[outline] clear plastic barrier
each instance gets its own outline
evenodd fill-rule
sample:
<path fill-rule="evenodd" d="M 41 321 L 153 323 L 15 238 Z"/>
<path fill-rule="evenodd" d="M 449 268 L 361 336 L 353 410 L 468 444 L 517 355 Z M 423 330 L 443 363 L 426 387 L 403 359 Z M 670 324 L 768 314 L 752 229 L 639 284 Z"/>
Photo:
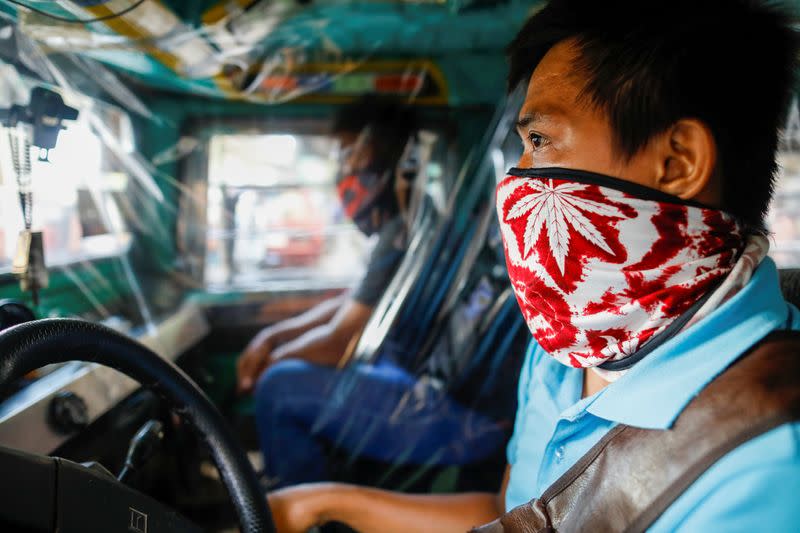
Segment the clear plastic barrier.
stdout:
<path fill-rule="evenodd" d="M 103 322 L 152 343 L 153 349 L 174 354 L 196 347 L 201 369 L 194 374 L 232 421 L 246 419 L 251 448 L 264 451 L 266 486 L 329 478 L 414 491 L 495 490 L 500 483 L 515 413 L 517 376 L 529 336 L 508 281 L 496 219 L 494 188 L 522 150 L 514 128 L 521 94 L 504 97 L 502 48 L 515 32 L 503 15 L 519 24 L 528 8 L 517 2 L 454 2 L 391 6 L 337 2 L 222 2 L 189 19 L 177 2 L 147 0 L 142 8 L 93 29 L 23 13 L 17 22 L 0 17 L 0 108 L 26 104 L 32 86 L 46 86 L 81 113 L 67 124 L 45 162 L 35 148 L 21 155 L 31 160 L 30 184 L 19 179 L 11 154 L 24 130 L 0 127 L 0 296 L 33 301 L 11 272 L 24 219 L 21 203 L 29 202 L 33 231 L 42 231 L 49 284 L 40 291 L 39 315 L 76 316 Z M 800 268 L 800 114 L 794 105 L 780 154 L 781 174 L 769 220 L 773 256 L 781 268 Z M 237 361 L 252 339 L 269 338 L 263 353 L 288 350 L 306 331 L 291 337 L 293 320 L 312 309 L 316 326 L 333 323 L 345 301 L 366 312 L 334 352 L 263 360 L 251 383 L 237 392 Z M 367 94 L 390 99 L 402 111 L 354 130 L 338 125 L 338 112 Z M 161 328 L 189 308 L 205 327 L 179 320 L 173 329 L 191 341 L 170 352 L 159 336 Z M 96 2 L 59 2 L 73 16 L 97 15 Z M 454 16 L 463 16 L 464 36 L 441 30 Z M 406 120 L 407 131 L 395 139 L 391 130 Z M 291 412 L 298 405 L 313 405 L 306 413 Z"/>
<path fill-rule="evenodd" d="M 50 152 L 48 162 L 38 160 L 38 150 L 31 147 L 32 173 L 32 192 L 35 199 L 34 212 L 36 226 L 45 233 L 45 252 L 48 265 L 52 267 L 67 265 L 87 259 L 114 256 L 126 250 L 130 242 L 120 210 L 111 195 L 122 193 L 127 187 L 128 176 L 115 163 L 100 139 L 84 121 L 72 125 L 60 135 L 58 147 Z M 23 218 L 21 213 L 18 187 L 10 161 L 9 131 L 0 137 L 0 273 L 10 272 L 18 234 L 23 230 Z"/>

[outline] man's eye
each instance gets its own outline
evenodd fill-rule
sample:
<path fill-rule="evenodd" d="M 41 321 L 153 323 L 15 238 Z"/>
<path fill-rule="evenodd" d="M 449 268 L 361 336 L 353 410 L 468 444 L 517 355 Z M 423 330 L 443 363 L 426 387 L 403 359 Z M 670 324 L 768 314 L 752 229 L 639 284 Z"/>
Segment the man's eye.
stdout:
<path fill-rule="evenodd" d="M 540 149 L 542 147 L 546 144 L 546 139 L 541 135 L 537 133 L 529 133 L 529 140 L 534 150 Z"/>

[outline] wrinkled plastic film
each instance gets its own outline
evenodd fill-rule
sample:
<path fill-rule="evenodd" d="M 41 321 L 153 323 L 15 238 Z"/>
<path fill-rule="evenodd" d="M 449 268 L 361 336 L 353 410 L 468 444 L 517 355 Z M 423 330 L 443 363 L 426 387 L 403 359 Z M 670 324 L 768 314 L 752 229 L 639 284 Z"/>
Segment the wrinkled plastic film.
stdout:
<path fill-rule="evenodd" d="M 58 231 L 51 230 L 55 244 L 49 254 L 53 259 L 51 267 L 64 273 L 65 278 L 86 297 L 86 316 L 149 329 L 157 319 L 150 308 L 154 305 L 140 287 L 149 273 L 136 272 L 128 256 L 140 238 L 163 242 L 173 238 L 172 229 L 160 223 L 164 213 L 177 218 L 179 209 L 196 210 L 208 214 L 207 197 L 200 196 L 172 175 L 157 168 L 167 165 L 179 165 L 198 152 L 207 157 L 212 140 L 207 136 L 182 136 L 173 146 L 165 146 L 149 160 L 136 150 L 130 117 L 136 115 L 156 122 L 161 120 L 112 73 L 94 60 L 71 53 L 86 50 L 74 45 L 75 40 L 41 30 L 50 25 L 43 17 L 33 21 L 23 18 L 22 30 L 14 26 L 14 38 L 25 45 L 18 46 L 20 63 L 28 67 L 36 65 L 35 74 L 63 91 L 69 101 L 80 109 L 81 115 L 77 123 L 68 125 L 61 148 L 53 151 L 53 165 L 42 166 L 46 174 L 58 169 L 60 154 L 76 147 L 69 139 L 80 135 L 100 145 L 104 167 L 108 163 L 107 183 L 93 172 L 86 173 L 82 182 L 73 188 L 77 199 L 71 206 L 75 212 L 63 219 L 44 221 L 48 225 L 58 226 Z M 133 315 L 121 321 L 108 303 L 108 292 L 118 289 L 97 273 L 96 260 L 107 251 L 112 251 L 129 250 L 112 262 L 127 295 L 119 294 L 119 300 L 136 309 Z M 180 218 L 178 225 L 192 224 L 191 232 L 205 234 L 222 231 L 220 247 L 238 252 L 239 241 L 248 241 L 240 229 L 225 234 L 226 228 L 207 226 L 205 220 Z M 440 210 L 444 193 L 440 183 L 423 178 L 413 181 L 410 197 L 413 204 L 408 224 L 414 224 L 428 216 L 416 216 L 424 189 L 430 188 Z M 187 277 L 185 272 L 173 272 L 175 284 L 187 290 L 200 290 L 207 286 L 207 280 Z M 369 245 L 348 229 L 341 227 L 359 251 L 356 258 L 363 262 Z M 428 160 L 437 135 L 423 133 L 420 158 Z M 321 238 L 317 231 L 302 227 L 290 232 L 293 239 Z M 62 54 L 57 61 L 50 59 L 43 47 L 58 49 L 56 37 L 64 38 L 61 49 L 70 53 Z M 91 212 L 101 230 L 87 229 L 83 220 L 74 220 Z M 237 216 L 223 199 L 221 220 L 229 220 Z M 97 253 L 91 252 L 83 259 L 77 249 L 91 242 Z M 233 186 L 223 186 L 221 194 L 244 195 Z M 110 98 L 104 102 L 86 93 L 97 92 Z M 90 80 L 89 73 L 97 86 L 84 92 Z M 14 219 L 13 207 L 8 207 L 5 215 Z M 341 212 L 333 216 L 345 223 Z M 228 271 L 237 269 L 236 265 L 227 264 Z M 48 177 L 36 180 L 43 186 Z M 332 191 L 327 191 L 326 200 L 330 199 Z M 353 278 L 352 268 L 346 277 Z M 114 47 L 122 43 L 115 39 Z M 183 258 L 174 258 L 179 264 Z"/>
<path fill-rule="evenodd" d="M 337 204 L 334 182 L 338 144 L 324 128 L 307 135 L 291 135 L 291 122 L 278 133 L 250 130 L 243 133 L 227 120 L 207 122 L 202 129 L 183 135 L 148 158 L 138 150 L 131 114 L 150 120 L 137 103 L 133 109 L 120 108 L 118 98 L 103 102 L 89 97 L 69 82 L 72 69 L 53 62 L 45 64 L 54 79 L 60 79 L 81 113 L 77 122 L 68 124 L 48 163 L 37 164 L 34 180 L 36 204 L 43 210 L 39 223 L 51 237 L 50 270 L 61 275 L 62 291 L 82 294 L 79 316 L 105 322 L 133 334 L 151 329 L 185 305 L 197 292 L 250 294 L 244 298 L 256 302 L 263 287 L 300 286 L 328 269 L 318 264 L 330 247 L 313 251 L 299 244 L 344 235 L 358 253 L 348 253 L 350 280 L 336 279 L 329 287 L 351 287 L 368 258 L 371 241 L 360 236 Z M 333 476 L 358 480 L 360 463 L 384 460 L 377 478 L 363 482 L 409 489 L 467 461 L 452 449 L 492 440 L 480 459 L 501 454 L 506 434 L 483 416 L 469 410 L 471 398 L 452 401 L 473 374 L 466 352 L 480 351 L 489 367 L 505 358 L 489 357 L 498 339 L 497 311 L 508 308 L 508 295 L 498 303 L 498 257 L 488 239 L 493 176 L 477 149 L 469 168 L 448 168 L 442 154 L 448 140 L 442 132 L 422 131 L 403 153 L 404 161 L 414 158 L 403 222 L 407 241 L 416 241 L 416 251 L 378 303 L 392 302 L 398 315 L 388 326 L 388 351 L 346 365 L 329 381 L 338 401 L 357 406 L 363 385 L 352 379 L 362 370 L 390 362 L 415 384 L 393 398 L 383 411 L 393 432 L 434 416 L 440 419 L 426 433 L 439 433 L 438 424 L 457 425 L 470 440 L 459 445 L 455 435 L 445 444 L 429 447 L 422 434 L 405 443 L 407 450 L 385 450 L 379 458 L 367 452 L 375 435 L 387 430 L 387 426 L 370 426 L 354 443 L 345 432 L 319 437 L 332 455 Z M 293 204 L 304 217 L 262 227 L 258 221 L 273 206 Z M 144 244 L 173 242 L 180 254 L 162 259 L 140 255 Z M 421 312 L 435 327 L 435 333 L 402 329 L 398 319 L 408 321 Z M 322 231 L 309 224 L 309 215 L 323 206 L 332 210 L 333 225 Z M 286 166 L 306 164 L 308 169 L 325 163 L 324 179 L 305 172 L 299 177 L 284 171 Z M 58 295 L 54 287 L 45 291 L 43 306 L 52 315 L 65 315 L 54 302 Z M 337 410 L 322 408 L 308 430 L 315 434 Z M 484 272 L 473 278 L 459 261 L 475 262 L 482 253 Z M 287 161 L 264 161 L 248 144 L 253 142 Z M 475 213 L 466 220 L 456 220 L 450 204 Z M 409 473 L 399 485 L 393 476 L 396 461 Z M 357 416 L 341 424 L 341 429 L 364 427 Z M 273 165 L 277 169 L 271 185 L 261 185 Z M 60 180 L 65 193 L 54 195 L 52 184 Z M 72 60 L 73 67 L 85 73 L 85 64 Z M 73 195 L 73 200 L 58 208 L 58 200 Z M 438 367 L 424 363 L 435 353 Z M 12 209 L 4 210 L 4 218 L 18 216 Z M 447 312 L 433 312 L 447 300 Z M 175 217 L 177 228 L 162 223 Z M 461 321 L 472 334 L 463 336 Z M 282 239 L 276 240 L 276 229 L 283 229 Z M 208 277 L 215 266 L 222 273 Z M 289 151 L 306 155 L 290 158 Z M 196 169 L 200 174 L 178 175 Z M 309 200 L 319 192 L 321 200 Z M 259 178 L 247 174 L 261 171 Z"/>
<path fill-rule="evenodd" d="M 429 246 L 409 249 L 415 268 L 399 269 L 376 311 L 382 310 L 381 304 L 391 303 L 385 316 L 374 316 L 364 333 L 353 360 L 337 376 L 326 405 L 311 428 L 331 458 L 326 474 L 341 481 L 355 481 L 397 490 L 446 492 L 495 489 L 503 472 L 505 446 L 510 435 L 516 401 L 515 382 L 528 337 L 507 281 L 500 238 L 494 214 L 493 191 L 498 157 L 511 164 L 519 145 L 506 142 L 512 107 L 500 106 L 492 127 L 467 168 L 459 169 L 470 177 L 453 194 L 462 212 L 472 213 L 466 224 L 459 225 L 455 213 L 443 212 L 424 229 Z"/>
<path fill-rule="evenodd" d="M 19 28 L 29 39 L 50 50 L 73 55 L 71 60 L 79 64 L 88 56 L 102 59 L 123 53 L 140 62 L 146 52 L 153 65 L 150 71 L 160 71 L 165 82 L 200 94 L 275 104 L 289 102 L 308 95 L 332 93 L 338 98 L 356 95 L 368 89 L 375 90 L 377 84 L 390 85 L 410 100 L 423 97 L 431 75 L 419 61 L 394 62 L 379 79 L 361 72 L 363 64 L 385 45 L 380 33 L 365 41 L 352 42 L 353 36 L 344 35 L 336 28 L 326 8 L 309 9 L 294 1 L 282 0 L 278 2 L 231 2 L 212 7 L 204 13 L 198 25 L 184 23 L 169 7 L 149 0 L 130 13 L 88 28 L 73 24 L 66 24 L 23 11 L 19 15 Z M 146 109 L 115 75 L 98 64 L 92 63 L 96 81 L 118 99 L 132 98 L 128 107 L 137 113 L 146 114 Z M 78 18 L 91 18 L 94 9 L 62 1 L 61 6 Z M 41 59 L 38 54 L 21 49 L 27 62 L 33 65 Z M 333 67 L 321 73 L 307 67 L 325 62 Z"/>
<path fill-rule="evenodd" d="M 208 327 L 189 348 L 204 368 L 194 375 L 229 419 L 246 427 L 241 440 L 253 451 L 265 451 L 262 474 L 267 486 L 326 479 L 418 492 L 494 491 L 500 482 L 515 411 L 517 375 L 529 336 L 507 280 L 493 197 L 494 186 L 517 161 L 521 148 L 513 128 L 521 94 L 498 102 L 470 146 L 459 146 L 456 129 L 467 112 L 449 97 L 442 73 L 433 61 L 381 60 L 393 38 L 388 32 L 373 39 L 343 34 L 323 8 L 306 9 L 295 2 L 228 3 L 191 24 L 165 12 L 161 2 L 144 2 L 135 31 L 120 24 L 66 25 L 24 13 L 18 26 L 0 20 L 0 38 L 13 43 L 0 62 L 0 107 L 25 103 L 32 85 L 51 86 L 81 112 L 77 121 L 68 123 L 47 163 L 33 159 L 34 227 L 43 231 L 51 284 L 42 291 L 38 314 L 98 320 L 141 339 L 159 332 L 165 323 L 191 310 Z M 348 215 L 340 199 L 341 147 L 330 122 L 338 107 L 377 89 L 428 114 L 391 172 L 404 175 L 397 248 L 401 256 L 372 306 L 372 315 L 362 331 L 324 365 L 284 360 L 268 369 L 254 395 L 236 393 L 236 360 L 259 331 L 358 288 L 380 238 L 363 236 Z M 799 266 L 796 189 L 800 190 L 800 118 L 794 105 L 781 152 L 782 172 L 770 225 L 774 233 L 773 257 L 784 267 Z M 25 299 L 8 270 L 22 220 L 13 173 L 0 161 L 0 272 L 3 295 Z M 91 16 L 92 10 L 71 5 L 67 11 L 77 17 Z M 448 123 L 447 107 L 464 114 Z"/>
<path fill-rule="evenodd" d="M 114 304 L 126 307 L 126 318 L 116 316 L 115 324 L 127 330 L 152 328 L 154 319 L 128 255 L 132 238 L 120 207 L 113 196 L 121 196 L 130 176 L 137 176 L 148 184 L 150 194 L 160 193 L 149 174 L 144 173 L 127 159 L 134 150 L 127 110 L 91 98 L 70 83 L 73 72 L 64 70 L 47 56 L 37 43 L 12 26 L 13 35 L 9 38 L 17 43 L 16 67 L 11 63 L 3 63 L 3 68 L 9 75 L 3 78 L 4 108 L 14 104 L 27 105 L 18 95 L 40 83 L 59 91 L 68 103 L 79 110 L 79 120 L 65 124 L 67 129 L 61 132 L 58 146 L 47 155 L 47 160 L 33 148 L 31 156 L 34 161 L 32 177 L 34 228 L 43 230 L 45 237 L 45 257 L 50 271 L 63 273 L 54 286 L 45 290 L 41 313 L 62 316 L 68 308 L 85 309 L 86 316 L 101 320 L 114 318 Z M 7 268 L 16 231 L 23 215 L 7 200 L 15 195 L 15 170 L 5 165 L 3 184 L 3 243 L 0 269 Z M 59 291 L 70 293 L 77 291 L 84 296 L 84 305 L 60 301 Z M 98 269 L 115 271 L 113 276 Z"/>

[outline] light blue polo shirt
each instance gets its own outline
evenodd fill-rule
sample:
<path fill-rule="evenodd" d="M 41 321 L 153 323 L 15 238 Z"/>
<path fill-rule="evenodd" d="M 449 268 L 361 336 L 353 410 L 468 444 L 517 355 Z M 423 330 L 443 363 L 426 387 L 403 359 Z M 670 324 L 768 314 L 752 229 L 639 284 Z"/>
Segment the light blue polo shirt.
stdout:
<path fill-rule="evenodd" d="M 523 364 L 519 386 L 519 403 L 513 436 L 507 450 L 511 473 L 506 495 L 506 508 L 511 509 L 537 497 L 618 423 L 644 428 L 668 429 L 690 400 L 741 354 L 774 329 L 800 329 L 800 311 L 783 300 L 774 261 L 765 259 L 746 287 L 709 316 L 656 349 L 621 378 L 593 396 L 582 399 L 582 371 L 558 363 L 533 342 Z M 652 527 L 650 531 L 744 531 L 800 531 L 800 423 L 783 425 L 742 445 L 725 456 L 707 471 L 674 502 Z"/>

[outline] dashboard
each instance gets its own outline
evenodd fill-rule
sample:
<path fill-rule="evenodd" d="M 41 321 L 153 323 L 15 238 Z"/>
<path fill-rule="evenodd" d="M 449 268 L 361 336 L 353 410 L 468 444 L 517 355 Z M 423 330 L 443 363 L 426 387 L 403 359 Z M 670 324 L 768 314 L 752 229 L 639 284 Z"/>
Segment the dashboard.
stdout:
<path fill-rule="evenodd" d="M 51 453 L 81 429 L 92 423 L 140 387 L 137 382 L 110 368 L 93 363 L 71 362 L 58 368 L 13 394 L 0 404 L 0 446 L 16 448 L 35 453 L 47 454 Z M 164 358 L 173 361 L 204 338 L 211 330 L 204 310 L 200 305 L 188 303 L 168 318 L 140 331 L 133 332 L 131 336 Z"/>

